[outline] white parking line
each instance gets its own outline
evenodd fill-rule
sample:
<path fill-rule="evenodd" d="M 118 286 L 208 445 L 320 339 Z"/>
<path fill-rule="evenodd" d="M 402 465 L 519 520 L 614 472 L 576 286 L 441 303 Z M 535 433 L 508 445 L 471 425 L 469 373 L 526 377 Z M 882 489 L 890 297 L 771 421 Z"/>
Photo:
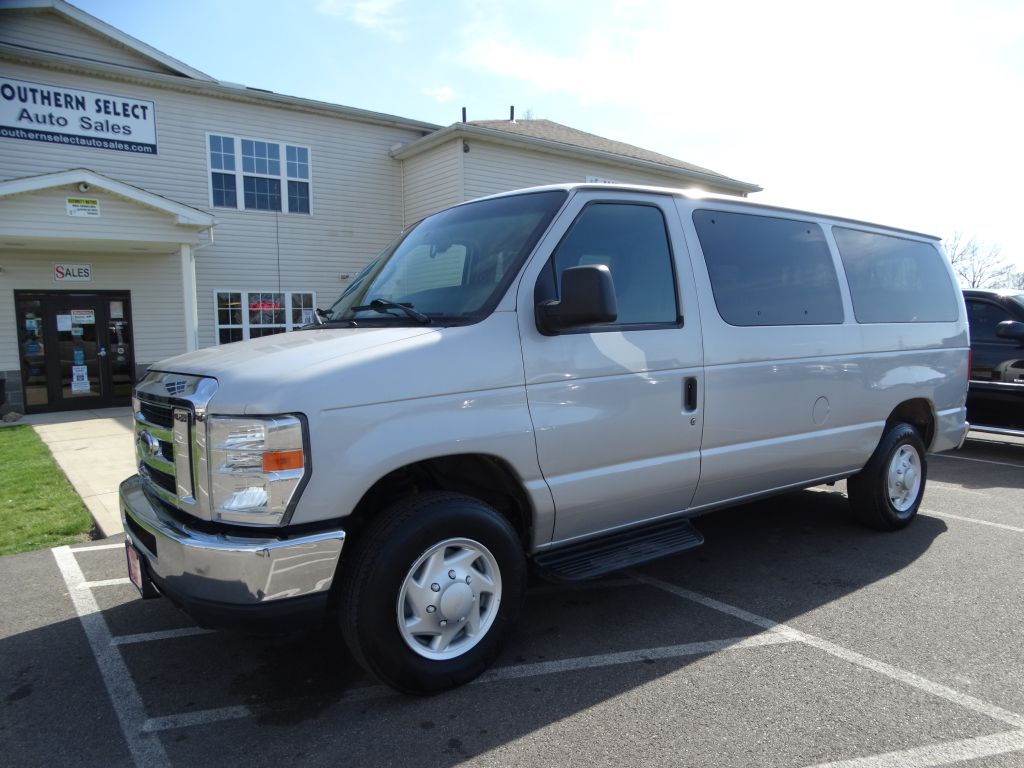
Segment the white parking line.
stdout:
<path fill-rule="evenodd" d="M 146 711 L 119 649 L 111 643 L 112 635 L 91 590 L 83 586 L 87 581 L 70 547 L 62 546 L 51 550 L 59 568 L 94 655 L 128 748 L 136 765 L 157 768 L 170 765 L 162 745 L 157 737 L 142 733 L 142 727 L 147 721 Z"/>
<path fill-rule="evenodd" d="M 810 768 L 925 768 L 943 766 L 984 757 L 1020 751 L 1024 751 L 1024 731 L 1012 731 L 991 735 L 870 756 L 814 765 Z"/>
<path fill-rule="evenodd" d="M 566 672 L 601 668 L 629 664 L 761 647 L 795 641 L 779 633 L 763 633 L 751 636 L 594 655 L 527 664 L 508 665 L 490 669 L 469 683 L 475 685 L 537 677 Z M 145 732 L 154 732 L 249 717 L 254 713 L 249 707 L 241 706 L 199 711 L 150 719 L 142 726 Z M 345 691 L 341 702 L 361 702 L 398 696 L 392 689 L 378 684 Z M 283 706 L 287 702 L 275 702 L 275 706 Z"/>
<path fill-rule="evenodd" d="M 128 635 L 114 636 L 111 640 L 111 644 L 116 645 L 125 645 L 137 643 L 173 639 L 198 635 L 212 634 L 213 630 L 204 629 L 199 627 L 188 627 L 176 629 L 143 633 Z"/>
<path fill-rule="evenodd" d="M 497 667 L 483 673 L 473 684 L 479 684 L 518 679 L 574 671 L 634 663 L 716 653 L 731 650 L 739 650 L 791 642 L 792 640 L 777 633 L 763 633 L 753 636 L 701 642 L 602 654 L 543 662 Z"/>
<path fill-rule="evenodd" d="M 182 713 L 145 720 L 141 730 L 145 733 L 155 733 L 166 730 L 204 725 L 231 720 L 243 719 L 251 716 L 252 712 L 247 705 L 236 706 Z"/>
<path fill-rule="evenodd" d="M 119 577 L 121 578 L 104 579 L 106 580 L 88 581 L 84 582 L 77 586 L 80 589 L 90 589 L 99 587 L 116 586 L 131 584 L 129 577 Z"/>
<path fill-rule="evenodd" d="M 988 521 L 956 515 L 948 513 L 929 510 L 921 510 L 922 513 L 936 517 L 945 518 L 976 524 L 1019 533 L 1024 533 L 1024 528 Z"/>
<path fill-rule="evenodd" d="M 640 573 L 630 573 L 638 580 L 688 600 L 804 643 L 850 663 L 868 669 L 957 705 L 1020 729 L 1024 729 L 1024 716 L 996 706 L 932 681 L 908 671 L 863 655 L 818 637 L 681 587 Z"/>
<path fill-rule="evenodd" d="M 934 458 L 938 458 L 989 464 L 1000 466 L 1009 467 L 1017 469 L 1024 469 L 1024 465 L 993 460 L 951 455 L 943 453 L 941 454 L 929 454 L 929 459 Z"/>
<path fill-rule="evenodd" d="M 97 545 L 89 545 L 77 547 L 70 547 L 71 551 L 76 553 L 116 549 L 124 549 L 126 544 L 122 543 Z"/>

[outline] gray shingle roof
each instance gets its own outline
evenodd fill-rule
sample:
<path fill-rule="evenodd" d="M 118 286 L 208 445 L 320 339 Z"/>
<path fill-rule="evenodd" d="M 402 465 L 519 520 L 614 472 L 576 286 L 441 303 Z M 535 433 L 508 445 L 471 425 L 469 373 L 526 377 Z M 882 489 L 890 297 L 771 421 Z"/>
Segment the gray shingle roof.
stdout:
<path fill-rule="evenodd" d="M 730 181 L 739 181 L 720 173 L 661 154 L 628 144 L 585 132 L 545 119 L 511 121 L 501 120 L 468 121 L 469 125 L 506 132 L 511 134 L 556 142 L 572 146 L 614 154 L 715 177 Z"/>

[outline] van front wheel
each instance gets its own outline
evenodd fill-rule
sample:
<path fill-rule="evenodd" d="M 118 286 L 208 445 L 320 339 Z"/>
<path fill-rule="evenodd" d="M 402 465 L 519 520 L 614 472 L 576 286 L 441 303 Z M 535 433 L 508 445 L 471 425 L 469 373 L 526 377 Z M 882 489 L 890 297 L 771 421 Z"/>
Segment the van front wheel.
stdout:
<path fill-rule="evenodd" d="M 496 656 L 507 633 L 516 620 L 525 591 L 526 569 L 523 549 L 515 530 L 496 509 L 477 499 L 456 493 L 430 492 L 394 504 L 359 532 L 359 542 L 342 572 L 339 619 L 343 636 L 357 660 L 386 684 L 405 693 L 428 694 L 463 684 L 480 674 Z"/>
<path fill-rule="evenodd" d="M 876 529 L 890 531 L 902 528 L 909 524 L 916 515 L 923 496 L 927 473 L 926 451 L 920 436 L 914 427 L 905 423 L 898 423 L 889 428 L 862 471 L 849 479 L 847 485 L 850 505 L 855 515 L 862 523 Z"/>

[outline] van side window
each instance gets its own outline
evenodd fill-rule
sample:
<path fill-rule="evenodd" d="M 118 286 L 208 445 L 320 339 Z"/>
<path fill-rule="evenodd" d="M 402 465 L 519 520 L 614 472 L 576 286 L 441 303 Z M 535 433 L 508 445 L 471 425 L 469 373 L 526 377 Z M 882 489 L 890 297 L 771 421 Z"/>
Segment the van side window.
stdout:
<path fill-rule="evenodd" d="M 833 231 L 850 287 L 855 316 L 859 323 L 890 323 L 955 321 L 958 316 L 958 304 L 954 287 L 939 251 L 930 243 L 836 226 Z"/>
<path fill-rule="evenodd" d="M 822 230 L 816 223 L 763 216 L 708 210 L 695 210 L 693 218 L 708 269 L 716 305 L 723 320 L 736 326 L 813 325 L 842 323 L 844 318 L 841 294 L 832 257 Z"/>
<path fill-rule="evenodd" d="M 552 298 L 565 269 L 576 266 L 600 264 L 609 267 L 614 285 L 618 307 L 618 321 L 598 328 L 618 328 L 622 326 L 676 325 L 680 322 L 672 257 L 665 222 L 661 210 L 653 205 L 597 202 L 585 206 L 559 245 L 538 281 L 536 292 L 538 299 Z"/>

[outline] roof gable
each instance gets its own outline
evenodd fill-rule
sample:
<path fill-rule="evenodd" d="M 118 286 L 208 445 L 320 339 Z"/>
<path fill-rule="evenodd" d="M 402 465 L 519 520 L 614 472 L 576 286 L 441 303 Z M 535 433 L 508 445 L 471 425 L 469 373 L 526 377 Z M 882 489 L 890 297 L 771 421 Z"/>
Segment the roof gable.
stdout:
<path fill-rule="evenodd" d="M 585 132 L 548 120 L 495 120 L 457 123 L 393 151 L 391 156 L 403 160 L 417 155 L 455 137 L 483 139 L 521 146 L 521 148 L 602 159 L 613 164 L 638 166 L 679 177 L 687 182 L 708 183 L 741 194 L 762 191 L 758 185 L 740 181 L 708 169 L 638 147 Z"/>
<path fill-rule="evenodd" d="M 19 178 L 0 182 L 0 202 L 5 197 L 71 185 L 79 185 L 79 189 L 86 192 L 91 187 L 101 189 L 173 217 L 176 224 L 206 229 L 213 226 L 215 222 L 214 217 L 206 212 L 83 168 L 79 168 L 53 173 Z"/>
<path fill-rule="evenodd" d="M 51 53 L 78 58 L 82 60 L 120 65 L 145 71 L 213 82 L 211 77 L 171 57 L 61 0 L 0 0 L 0 43 L 23 48 L 36 52 Z"/>
<path fill-rule="evenodd" d="M 469 124 L 518 136 L 529 137 L 646 161 L 712 176 L 722 176 L 717 172 L 679 160 L 675 158 L 569 127 L 546 119 L 506 120 L 472 121 Z"/>

